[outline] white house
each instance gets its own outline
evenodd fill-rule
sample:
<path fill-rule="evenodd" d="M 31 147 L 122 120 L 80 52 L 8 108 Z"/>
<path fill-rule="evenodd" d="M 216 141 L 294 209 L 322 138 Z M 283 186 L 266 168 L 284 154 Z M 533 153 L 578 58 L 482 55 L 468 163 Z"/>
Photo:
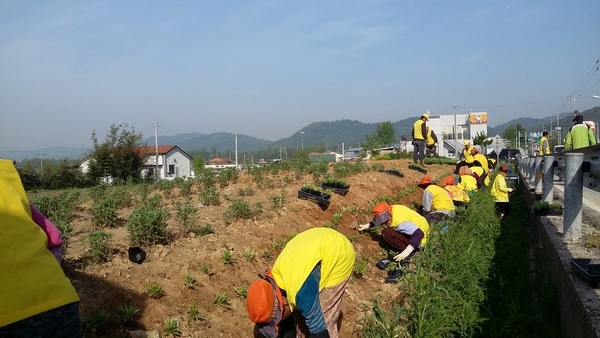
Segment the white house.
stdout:
<path fill-rule="evenodd" d="M 176 177 L 192 177 L 192 157 L 186 153 L 176 145 L 164 145 L 157 148 L 153 146 L 140 147 L 139 150 L 142 157 L 143 168 L 142 171 L 142 176 L 153 175 L 155 170 L 158 170 L 158 180 L 168 179 L 172 179 Z"/>
<path fill-rule="evenodd" d="M 168 179 L 172 179 L 176 177 L 192 177 L 192 157 L 177 146 L 173 145 L 164 145 L 157 148 L 153 146 L 138 147 L 137 149 L 142 157 L 142 177 L 152 177 L 157 169 L 158 171 L 158 180 Z M 78 164 L 79 169 L 84 173 L 88 172 L 90 162 L 92 159 L 89 155 Z"/>

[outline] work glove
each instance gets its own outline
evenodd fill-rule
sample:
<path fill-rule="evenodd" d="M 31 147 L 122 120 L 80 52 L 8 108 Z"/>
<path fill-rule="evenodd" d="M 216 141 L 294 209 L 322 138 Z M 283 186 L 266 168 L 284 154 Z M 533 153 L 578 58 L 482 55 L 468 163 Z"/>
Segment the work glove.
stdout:
<path fill-rule="evenodd" d="M 508 188 L 508 192 L 511 193 L 515 190 L 512 188 Z"/>
<path fill-rule="evenodd" d="M 434 143 L 434 146 L 437 147 L 438 147 L 438 143 Z"/>
<path fill-rule="evenodd" d="M 399 262 L 405 259 L 414 251 L 414 247 L 413 246 L 409 244 L 401 253 L 395 256 L 394 255 L 394 260 L 398 262 Z"/>
<path fill-rule="evenodd" d="M 365 231 L 369 229 L 370 227 L 370 223 L 365 223 L 367 224 L 362 224 L 358 225 L 358 230 L 362 232 L 363 231 Z"/>

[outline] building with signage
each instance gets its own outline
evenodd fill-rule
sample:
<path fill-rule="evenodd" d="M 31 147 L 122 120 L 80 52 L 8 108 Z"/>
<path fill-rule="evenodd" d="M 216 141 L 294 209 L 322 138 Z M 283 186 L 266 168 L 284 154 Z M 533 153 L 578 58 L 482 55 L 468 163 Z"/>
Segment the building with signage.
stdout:
<path fill-rule="evenodd" d="M 427 124 L 435 133 L 438 138 L 438 152 L 440 156 L 450 157 L 454 157 L 461 152 L 465 140 L 469 140 L 472 142 L 473 138 L 479 133 L 487 134 L 487 130 L 488 117 L 487 112 L 471 112 L 467 114 L 445 115 L 431 115 Z"/>

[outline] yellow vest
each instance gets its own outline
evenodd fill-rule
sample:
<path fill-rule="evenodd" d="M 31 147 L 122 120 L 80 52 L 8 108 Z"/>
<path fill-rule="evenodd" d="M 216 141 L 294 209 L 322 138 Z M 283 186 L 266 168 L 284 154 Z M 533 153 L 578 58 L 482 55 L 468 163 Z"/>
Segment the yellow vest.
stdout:
<path fill-rule="evenodd" d="M 350 276 L 354 266 L 355 258 L 355 252 L 351 243 L 344 235 L 337 231 L 329 228 L 318 227 L 309 229 L 299 234 L 289 241 L 276 260 L 272 269 L 273 276 L 278 286 L 286 291 L 289 302 L 296 308 L 296 295 L 309 275 L 316 265 L 321 261 L 321 276 L 318 290 L 338 284 Z"/>
<path fill-rule="evenodd" d="M 0 258 L 0 327 L 4 326 L 58 307 L 79 301 L 78 295 L 53 255 L 46 247 L 47 237 L 41 228 L 32 220 L 29 202 L 17 172 L 11 160 L 0 160 L 0 247 L 2 251 Z"/>
<path fill-rule="evenodd" d="M 422 124 L 426 122 L 420 119 L 416 121 L 413 126 L 413 135 L 414 133 L 413 139 L 418 140 L 425 140 L 426 135 L 423 135 L 422 130 Z"/>
<path fill-rule="evenodd" d="M 469 146 L 469 147 L 465 149 L 463 146 L 463 153 L 464 161 L 468 163 L 473 163 L 474 161 L 474 157 L 471 153 L 471 151 L 474 147 L 473 146 Z"/>
<path fill-rule="evenodd" d="M 474 161 L 478 161 L 481 163 L 481 167 L 484 169 L 485 173 L 488 173 L 489 175 L 489 170 L 488 159 L 482 154 L 478 153 L 473 156 L 474 157 Z"/>
<path fill-rule="evenodd" d="M 392 220 L 389 226 L 395 228 L 401 223 L 406 222 L 410 222 L 414 224 L 422 230 L 424 234 L 421 244 L 423 246 L 426 244 L 429 233 L 429 226 L 428 222 L 425 218 L 415 211 L 405 206 L 401 205 L 392 205 Z"/>
<path fill-rule="evenodd" d="M 539 143 L 538 152 L 539 155 L 543 155 L 550 154 L 549 140 L 545 137 L 542 136 L 540 139 Z"/>
<path fill-rule="evenodd" d="M 453 185 L 448 185 L 443 188 L 448 191 L 451 195 L 452 200 L 454 201 L 466 203 L 470 202 L 470 199 L 468 195 L 464 190 L 457 186 Z"/>
<path fill-rule="evenodd" d="M 432 211 L 445 210 L 454 211 L 455 207 L 453 202 L 448 193 L 445 189 L 434 184 L 430 184 L 425 190 L 430 191 L 433 197 L 432 200 Z"/>
<path fill-rule="evenodd" d="M 435 143 L 435 141 L 431 135 L 432 131 L 431 129 L 428 129 L 427 134 L 427 139 L 426 144 L 429 145 L 434 145 Z"/>
<path fill-rule="evenodd" d="M 461 175 L 460 177 L 460 181 L 459 185 L 466 191 L 477 191 L 478 189 L 477 185 L 477 181 L 474 176 L 470 175 Z"/>

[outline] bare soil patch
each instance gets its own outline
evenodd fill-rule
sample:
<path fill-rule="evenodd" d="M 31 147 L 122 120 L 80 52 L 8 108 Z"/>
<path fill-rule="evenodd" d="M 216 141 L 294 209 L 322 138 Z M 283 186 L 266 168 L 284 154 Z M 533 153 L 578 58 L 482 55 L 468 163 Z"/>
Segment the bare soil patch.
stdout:
<path fill-rule="evenodd" d="M 355 323 L 363 315 L 360 304 L 369 304 L 372 297 L 381 296 L 385 299 L 395 299 L 400 293 L 396 286 L 383 283 L 385 272 L 377 269 L 374 262 L 382 256 L 379 242 L 366 234 L 360 234 L 354 229 L 356 225 L 369 220 L 369 208 L 376 199 L 383 195 L 392 196 L 407 188 L 414 188 L 424 174 L 408 168 L 409 160 L 379 161 L 386 169 L 399 169 L 405 174 L 403 178 L 383 172 L 372 171 L 345 178 L 351 188 L 345 196 L 333 194 L 328 208 L 323 210 L 313 202 L 297 198 L 297 192 L 303 183 L 314 183 L 310 175 L 286 184 L 283 177 L 272 178 L 272 188 L 266 189 L 256 186 L 251 177 L 242 173 L 235 182 L 220 188 L 222 205 L 200 207 L 197 214 L 197 225 L 211 224 L 215 233 L 202 236 L 181 233 L 175 220 L 173 200 L 185 201 L 177 195 L 165 201 L 171 208 L 169 229 L 174 239 L 170 244 L 144 247 L 148 258 L 140 265 L 128 260 L 127 251 L 129 244 L 127 230 L 123 227 L 104 230 L 113 235 L 112 242 L 114 253 L 110 261 L 100 264 L 85 264 L 83 257 L 88 249 L 80 240 L 94 229 L 88 214 L 89 202 L 78 207 L 77 218 L 73 223 L 74 233 L 65 264 L 67 274 L 81 297 L 80 312 L 83 318 L 101 309 L 111 312 L 110 328 L 101 336 L 122 337 L 126 330 L 155 330 L 162 332 L 167 317 L 179 318 L 183 337 L 250 337 L 253 325 L 247 317 L 244 298 L 237 295 L 235 290 L 245 288 L 273 263 L 279 251 L 274 249 L 273 244 L 309 228 L 322 226 L 344 208 L 356 207 L 362 212 L 344 213 L 336 229 L 352 240 L 357 254 L 357 261 L 364 259 L 369 261 L 364 276 L 352 278 L 343 305 L 342 337 L 350 337 L 355 329 Z M 263 213 L 254 220 L 237 221 L 229 225 L 224 224 L 223 213 L 234 199 L 243 199 L 251 204 L 262 203 Z M 140 309 L 133 323 L 122 326 L 117 307 L 132 303 Z M 160 283 L 164 287 L 165 295 L 158 299 L 151 299 L 145 290 L 149 282 Z M 410 206 L 412 202 L 420 203 L 422 191 L 418 188 L 401 199 L 393 202 Z M 428 165 L 428 174 L 436 179 L 452 171 L 451 166 Z M 193 322 L 188 320 L 188 311 L 194 302 L 205 319 Z M 274 208 L 270 197 L 281 195 L 285 190 L 285 202 L 281 208 Z M 225 293 L 230 299 L 228 307 L 215 305 L 215 297 Z M 236 263 L 225 266 L 221 254 L 226 250 L 231 251 Z M 185 285 L 186 271 L 197 280 L 193 289 Z M 249 263 L 243 255 L 245 250 L 256 250 L 256 258 Z M 237 191 L 251 187 L 255 190 L 254 196 L 239 196 Z M 126 219 L 134 208 L 120 211 L 120 216 Z M 192 198 L 194 205 L 200 204 L 196 193 Z M 272 257 L 263 257 L 265 249 L 272 253 Z M 201 271 L 205 265 L 208 273 Z"/>

